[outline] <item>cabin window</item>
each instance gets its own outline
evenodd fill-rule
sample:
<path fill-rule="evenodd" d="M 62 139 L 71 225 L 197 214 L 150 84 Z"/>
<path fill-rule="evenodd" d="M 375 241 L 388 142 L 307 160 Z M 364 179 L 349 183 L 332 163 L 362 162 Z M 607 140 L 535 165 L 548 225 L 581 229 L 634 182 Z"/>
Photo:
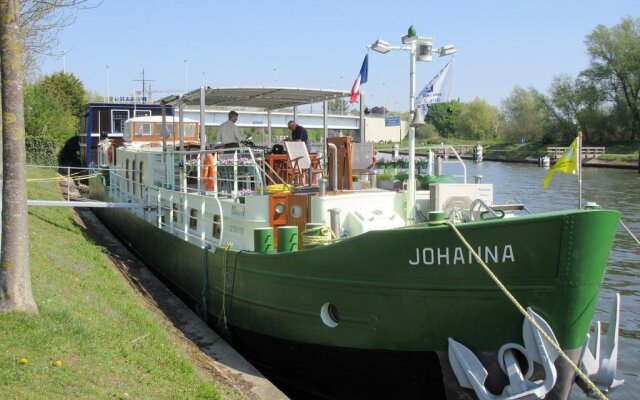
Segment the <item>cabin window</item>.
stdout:
<path fill-rule="evenodd" d="M 124 124 L 127 119 L 129 119 L 129 110 L 111 110 L 111 121 L 112 133 L 124 133 Z"/>
<path fill-rule="evenodd" d="M 191 137 L 195 136 L 196 130 L 196 124 L 185 123 L 185 137 Z"/>
<path fill-rule="evenodd" d="M 213 217 L 213 221 L 212 236 L 217 239 L 220 239 L 221 233 L 220 215 L 214 215 Z"/>
<path fill-rule="evenodd" d="M 149 110 L 136 110 L 135 113 L 135 117 L 151 116 L 151 111 Z"/>
<path fill-rule="evenodd" d="M 172 123 L 166 123 L 166 131 L 168 136 L 173 136 L 174 132 L 174 124 Z"/>
<path fill-rule="evenodd" d="M 180 208 L 180 204 L 176 203 L 173 203 L 172 206 L 172 220 L 174 223 L 178 223 L 179 219 L 178 218 Z"/>
<path fill-rule="evenodd" d="M 164 200 L 161 200 L 159 205 L 161 210 L 160 222 L 162 227 L 166 227 L 166 225 L 167 221 L 171 219 L 171 208 L 168 201 Z"/>
<path fill-rule="evenodd" d="M 190 208 L 190 213 L 189 228 L 195 230 L 197 229 L 198 223 L 198 210 L 192 208 L 191 210 Z"/>
<path fill-rule="evenodd" d="M 136 130 L 136 136 L 151 136 L 152 134 L 152 124 L 150 123 L 137 123 L 135 124 Z"/>
<path fill-rule="evenodd" d="M 136 174 L 136 164 L 135 159 L 132 163 L 132 169 L 131 173 L 132 179 L 132 192 L 135 196 L 136 190 L 136 178 L 135 180 Z"/>
<path fill-rule="evenodd" d="M 138 181 L 140 185 L 140 195 L 142 198 L 143 194 L 143 189 L 142 191 L 143 185 L 143 162 L 141 161 L 139 162 Z"/>
<path fill-rule="evenodd" d="M 126 159 L 125 166 L 125 177 L 126 183 L 127 191 L 128 193 L 130 189 L 129 182 L 129 159 Z"/>

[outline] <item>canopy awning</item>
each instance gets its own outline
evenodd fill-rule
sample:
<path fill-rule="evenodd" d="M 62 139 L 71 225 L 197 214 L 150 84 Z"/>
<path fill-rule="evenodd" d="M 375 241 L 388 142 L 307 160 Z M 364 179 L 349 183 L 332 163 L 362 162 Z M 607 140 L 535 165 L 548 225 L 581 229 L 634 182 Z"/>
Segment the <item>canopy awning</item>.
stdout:
<path fill-rule="evenodd" d="M 214 88 L 206 87 L 205 92 L 205 106 L 253 107 L 268 110 L 273 110 L 332 100 L 349 96 L 350 92 L 343 91 L 316 89 L 292 88 L 244 87 L 234 88 Z M 201 89 L 196 89 L 183 95 L 182 100 L 185 105 L 199 106 Z M 161 103 L 178 105 L 179 96 L 174 95 L 155 101 Z"/>

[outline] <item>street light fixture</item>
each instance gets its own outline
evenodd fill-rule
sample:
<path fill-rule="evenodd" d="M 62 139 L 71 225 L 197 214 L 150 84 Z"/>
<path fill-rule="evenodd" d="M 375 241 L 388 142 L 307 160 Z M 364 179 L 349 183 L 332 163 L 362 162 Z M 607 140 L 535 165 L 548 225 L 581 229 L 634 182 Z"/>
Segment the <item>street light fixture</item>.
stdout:
<path fill-rule="evenodd" d="M 404 46 L 393 46 L 381 39 L 376 40 L 373 44 L 367 47 L 382 54 L 385 54 L 392 50 L 402 50 L 410 52 L 410 84 L 409 105 L 411 125 L 408 136 L 409 152 L 409 175 L 407 185 L 407 204 L 412 206 L 406 206 L 406 220 L 408 225 L 413 225 L 415 222 L 415 199 L 416 195 L 415 166 L 415 126 L 419 125 L 415 122 L 415 67 L 416 61 L 423 61 L 428 62 L 432 61 L 434 52 L 433 45 L 434 37 L 424 37 L 418 36 L 414 27 L 410 26 L 406 35 L 400 37 Z M 452 45 L 448 44 L 440 48 L 436 51 L 439 56 L 447 56 L 455 53 L 457 49 Z"/>
<path fill-rule="evenodd" d="M 385 41 L 378 39 L 370 46 L 371 49 L 382 54 L 384 54 L 388 53 L 391 49 L 389 43 Z"/>

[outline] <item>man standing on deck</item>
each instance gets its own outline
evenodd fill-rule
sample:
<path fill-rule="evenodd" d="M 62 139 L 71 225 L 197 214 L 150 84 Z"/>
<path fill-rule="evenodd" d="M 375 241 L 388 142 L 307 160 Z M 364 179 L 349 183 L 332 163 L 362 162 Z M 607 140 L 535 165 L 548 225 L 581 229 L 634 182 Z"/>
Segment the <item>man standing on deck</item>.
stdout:
<path fill-rule="evenodd" d="M 230 111 L 228 114 L 228 121 L 225 122 L 218 127 L 217 140 L 217 144 L 221 144 L 223 148 L 236 148 L 240 146 L 240 143 L 243 139 L 238 128 L 235 123 L 238 119 L 238 113 L 234 111 Z"/>
<path fill-rule="evenodd" d="M 308 152 L 310 152 L 310 146 L 307 132 L 305 128 L 297 124 L 295 121 L 292 120 L 288 122 L 288 128 L 292 133 L 292 141 L 301 141 L 305 143 Z"/>

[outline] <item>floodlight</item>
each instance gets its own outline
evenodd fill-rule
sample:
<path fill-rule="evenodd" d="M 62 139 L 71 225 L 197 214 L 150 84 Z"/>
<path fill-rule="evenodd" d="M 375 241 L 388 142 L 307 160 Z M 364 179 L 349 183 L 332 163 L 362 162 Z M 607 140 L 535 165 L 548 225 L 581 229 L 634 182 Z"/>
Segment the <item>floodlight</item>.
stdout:
<path fill-rule="evenodd" d="M 382 54 L 384 54 L 388 53 L 391 49 L 389 43 L 383 40 L 379 39 L 378 38 L 370 47 L 371 49 Z"/>
<path fill-rule="evenodd" d="M 438 49 L 439 56 L 445 56 L 453 54 L 457 52 L 457 50 L 455 47 L 455 46 L 448 44 L 450 45 L 445 45 Z"/>
<path fill-rule="evenodd" d="M 426 42 L 419 42 L 416 51 L 416 60 L 419 61 L 425 61 L 429 62 L 432 61 L 433 57 L 433 50 L 432 43 L 428 42 L 424 41 Z"/>

